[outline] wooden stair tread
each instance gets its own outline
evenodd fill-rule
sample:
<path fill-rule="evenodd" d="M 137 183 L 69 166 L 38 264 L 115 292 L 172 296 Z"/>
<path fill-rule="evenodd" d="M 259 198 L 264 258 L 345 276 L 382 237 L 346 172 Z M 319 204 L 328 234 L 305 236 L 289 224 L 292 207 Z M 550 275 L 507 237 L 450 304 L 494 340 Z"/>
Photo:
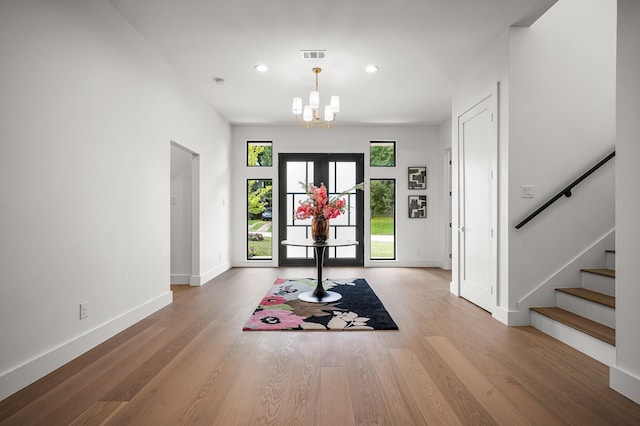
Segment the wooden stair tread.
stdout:
<path fill-rule="evenodd" d="M 599 275 L 607 276 L 608 277 L 615 278 L 615 270 L 609 269 L 581 269 L 581 272 L 582 271 Z"/>
<path fill-rule="evenodd" d="M 589 335 L 610 344 L 615 346 L 615 331 L 614 329 L 575 314 L 557 307 L 532 307 L 531 310 Z"/>
<path fill-rule="evenodd" d="M 615 309 L 615 297 L 587 289 L 583 288 L 556 288 L 556 291 L 562 292 L 568 294 L 602 305 L 610 307 Z"/>

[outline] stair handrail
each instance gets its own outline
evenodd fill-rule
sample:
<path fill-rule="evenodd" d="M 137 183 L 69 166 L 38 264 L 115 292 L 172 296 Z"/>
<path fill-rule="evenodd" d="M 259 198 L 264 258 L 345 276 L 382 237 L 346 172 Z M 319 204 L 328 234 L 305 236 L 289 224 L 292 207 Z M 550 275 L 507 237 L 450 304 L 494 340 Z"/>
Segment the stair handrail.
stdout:
<path fill-rule="evenodd" d="M 541 206 L 520 222 L 514 228 L 519 229 L 539 214 L 556 201 L 563 196 L 567 197 L 571 197 L 572 193 L 571 190 L 589 176 L 615 156 L 615 150 L 604 158 L 563 189 Z"/>

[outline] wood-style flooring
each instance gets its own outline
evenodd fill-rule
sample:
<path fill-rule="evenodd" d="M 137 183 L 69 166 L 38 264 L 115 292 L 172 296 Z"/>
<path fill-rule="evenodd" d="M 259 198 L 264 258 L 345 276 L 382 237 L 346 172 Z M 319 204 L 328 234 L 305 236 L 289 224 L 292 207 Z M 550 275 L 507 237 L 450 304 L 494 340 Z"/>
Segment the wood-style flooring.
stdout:
<path fill-rule="evenodd" d="M 314 277 L 316 268 L 241 268 L 230 270 L 203 287 L 174 286 L 174 303 L 121 333 L 25 389 L 0 402 L 0 424 L 15 425 L 175 425 L 184 424 L 207 425 L 481 425 L 488 424 L 511 425 L 640 425 L 640 406 L 608 387 L 608 367 L 532 328 L 504 326 L 480 308 L 449 293 L 450 273 L 436 268 L 326 268 L 325 276 L 339 278 L 365 277 L 399 327 L 399 331 L 293 332 L 242 332 L 242 327 L 276 277 Z"/>

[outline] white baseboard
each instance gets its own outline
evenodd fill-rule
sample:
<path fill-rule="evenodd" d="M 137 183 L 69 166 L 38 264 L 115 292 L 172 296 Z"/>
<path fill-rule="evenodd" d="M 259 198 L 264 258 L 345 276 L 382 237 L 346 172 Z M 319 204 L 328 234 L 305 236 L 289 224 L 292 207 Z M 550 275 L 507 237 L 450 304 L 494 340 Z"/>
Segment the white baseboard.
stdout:
<path fill-rule="evenodd" d="M 205 284 L 209 281 L 225 272 L 231 268 L 230 262 L 225 262 L 220 264 L 214 268 L 201 275 L 195 275 L 191 276 L 190 285 L 193 286 L 200 286 Z"/>
<path fill-rule="evenodd" d="M 375 260 L 367 259 L 364 263 L 364 267 L 378 267 L 417 268 L 436 267 L 441 268 L 442 262 L 435 260 L 422 260 L 410 259 L 406 261 L 401 262 L 397 260 L 383 260 L 385 259 Z"/>
<path fill-rule="evenodd" d="M 495 307 L 492 313 L 492 317 L 505 325 L 511 325 L 509 322 L 509 317 L 510 311 L 502 307 Z"/>
<path fill-rule="evenodd" d="M 16 367 L 0 374 L 0 401 L 39 379 L 129 327 L 160 309 L 172 303 L 173 297 L 172 292 L 168 291 L 149 301 L 88 331 L 83 334 L 23 363 Z"/>
<path fill-rule="evenodd" d="M 610 367 L 609 386 L 613 389 L 635 402 L 635 403 L 640 404 L 640 378 L 628 372 L 621 369 L 614 365 Z"/>
<path fill-rule="evenodd" d="M 459 297 L 460 295 L 458 282 L 452 281 L 450 283 L 450 293 L 452 293 L 454 295 Z"/>

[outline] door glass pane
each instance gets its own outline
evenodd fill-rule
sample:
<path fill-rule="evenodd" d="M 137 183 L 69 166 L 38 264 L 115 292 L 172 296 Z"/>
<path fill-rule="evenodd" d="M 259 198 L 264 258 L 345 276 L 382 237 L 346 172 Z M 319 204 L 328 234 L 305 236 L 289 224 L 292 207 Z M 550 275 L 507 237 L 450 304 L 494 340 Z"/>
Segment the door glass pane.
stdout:
<path fill-rule="evenodd" d="M 308 173 L 309 169 L 311 173 L 310 176 L 311 182 L 313 179 L 313 162 L 297 162 L 289 161 L 287 164 L 287 180 L 286 191 L 289 193 L 298 193 L 303 191 L 299 182 L 306 182 L 309 178 Z"/>
<path fill-rule="evenodd" d="M 304 247 L 286 246 L 287 257 L 292 258 L 308 258 L 307 249 Z M 303 239 L 307 238 L 306 231 L 304 227 L 297 227 L 291 226 L 287 228 L 287 239 Z"/>
<path fill-rule="evenodd" d="M 300 220 L 295 218 L 295 212 L 300 203 L 308 198 L 304 189 L 299 182 L 308 183 L 312 183 L 314 174 L 314 161 L 288 161 L 286 164 L 286 207 L 286 218 L 287 230 L 286 239 L 305 239 L 310 237 L 310 231 L 311 219 Z M 286 255 L 290 258 L 313 258 L 313 252 L 303 247 L 286 246 Z"/>
<path fill-rule="evenodd" d="M 336 165 L 336 181 L 335 192 L 340 193 L 354 187 L 356 184 L 356 162 L 338 162 Z M 355 189 L 350 192 L 355 193 Z"/>
<path fill-rule="evenodd" d="M 356 232 L 355 227 L 337 227 L 336 230 L 336 238 L 341 239 L 356 240 Z M 349 246 L 347 247 L 337 247 L 335 250 L 335 257 L 340 258 L 352 258 L 356 256 L 356 246 Z"/>
<path fill-rule="evenodd" d="M 395 179 L 370 179 L 371 231 L 371 259 L 395 259 Z"/>
<path fill-rule="evenodd" d="M 356 240 L 356 226 L 357 224 L 355 188 L 353 188 L 356 184 L 356 162 L 352 161 L 331 161 L 329 164 L 329 185 L 328 189 L 330 197 L 336 197 L 343 192 L 350 190 L 349 193 L 341 196 L 345 201 L 345 212 L 336 218 L 331 219 L 330 224 L 331 231 L 330 235 L 337 239 L 345 239 Z M 339 248 L 329 250 L 329 258 L 354 258 L 356 255 L 356 250 L 354 246 Z"/>
<path fill-rule="evenodd" d="M 247 179 L 247 260 L 268 260 L 272 259 L 272 217 L 273 213 L 272 208 L 272 180 Z"/>

